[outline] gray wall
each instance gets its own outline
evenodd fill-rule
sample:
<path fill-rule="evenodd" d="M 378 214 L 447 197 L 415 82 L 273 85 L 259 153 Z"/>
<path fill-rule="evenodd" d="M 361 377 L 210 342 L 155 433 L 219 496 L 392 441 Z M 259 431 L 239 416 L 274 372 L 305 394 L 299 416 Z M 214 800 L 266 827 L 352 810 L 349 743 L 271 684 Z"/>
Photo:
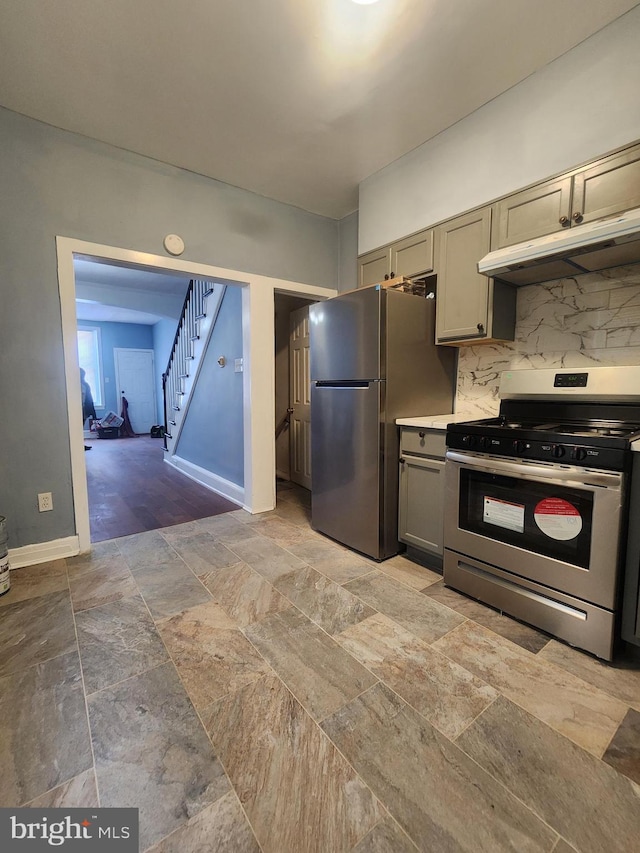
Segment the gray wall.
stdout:
<path fill-rule="evenodd" d="M 338 288 L 340 292 L 356 289 L 358 284 L 357 258 L 358 254 L 358 210 L 339 221 L 339 275 Z"/>
<path fill-rule="evenodd" d="M 163 255 L 162 238 L 175 231 L 185 239 L 187 260 L 334 288 L 338 278 L 338 222 L 45 125 L 0 108 L 0 232 L 3 241 L 0 256 L 0 339 L 2 343 L 1 397 L 5 408 L 0 424 L 0 514 L 7 516 L 10 548 L 48 541 L 75 534 L 55 240 L 58 235 Z M 44 490 L 53 492 L 54 511 L 38 514 L 36 494 Z"/>
<path fill-rule="evenodd" d="M 243 397 L 243 373 L 234 371 L 234 360 L 242 357 L 242 295 L 240 287 L 227 286 L 192 395 L 176 450 L 176 455 L 239 486 L 244 486 Z M 218 363 L 219 356 L 225 356 L 226 365 L 222 368 Z"/>
<path fill-rule="evenodd" d="M 588 161 L 640 138 L 640 5 L 537 72 L 432 139 L 361 182 L 359 196 L 359 253 L 363 253 L 389 242 Z"/>

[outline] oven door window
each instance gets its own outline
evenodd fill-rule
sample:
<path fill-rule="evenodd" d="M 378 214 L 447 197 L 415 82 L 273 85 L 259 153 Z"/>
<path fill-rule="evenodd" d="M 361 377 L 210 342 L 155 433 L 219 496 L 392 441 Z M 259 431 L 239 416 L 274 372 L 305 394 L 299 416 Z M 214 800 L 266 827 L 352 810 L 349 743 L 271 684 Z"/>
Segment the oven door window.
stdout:
<path fill-rule="evenodd" d="M 594 495 L 591 491 L 462 468 L 460 474 L 459 527 L 463 529 L 584 568 L 589 568 Z"/>

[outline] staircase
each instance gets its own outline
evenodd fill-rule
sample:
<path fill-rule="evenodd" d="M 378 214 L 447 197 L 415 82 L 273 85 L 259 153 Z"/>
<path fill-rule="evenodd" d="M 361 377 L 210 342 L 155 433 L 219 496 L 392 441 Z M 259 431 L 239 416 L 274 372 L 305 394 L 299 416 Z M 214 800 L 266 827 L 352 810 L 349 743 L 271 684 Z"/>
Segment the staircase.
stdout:
<path fill-rule="evenodd" d="M 211 333 L 215 324 L 225 290 L 227 285 L 195 279 L 190 281 L 167 366 L 162 378 L 164 399 L 164 447 L 169 459 L 175 455 L 175 451 L 194 387 L 197 381 L 203 356 L 206 351 Z"/>

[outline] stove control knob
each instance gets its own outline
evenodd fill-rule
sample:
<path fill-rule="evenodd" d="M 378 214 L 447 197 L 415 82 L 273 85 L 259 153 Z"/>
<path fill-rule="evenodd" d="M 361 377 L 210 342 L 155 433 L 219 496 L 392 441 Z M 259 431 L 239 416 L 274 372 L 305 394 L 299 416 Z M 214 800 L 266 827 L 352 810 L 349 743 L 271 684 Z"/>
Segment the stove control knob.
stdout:
<path fill-rule="evenodd" d="M 580 461 L 584 460 L 587 456 L 587 452 L 585 448 L 577 447 L 573 449 L 572 456 L 574 460 Z"/>
<path fill-rule="evenodd" d="M 476 446 L 476 436 L 470 435 L 466 435 L 462 437 L 462 444 L 466 446 L 467 448 L 471 449 Z"/>
<path fill-rule="evenodd" d="M 518 455 L 522 455 L 525 451 L 527 449 L 527 445 L 525 441 L 521 440 L 515 440 L 513 443 L 513 448 L 514 452 Z"/>
<path fill-rule="evenodd" d="M 482 436 L 479 441 L 479 445 L 481 449 L 486 450 L 490 449 L 491 445 L 491 439 L 486 436 Z"/>
<path fill-rule="evenodd" d="M 561 445 L 552 445 L 552 455 L 557 458 L 559 458 L 565 455 L 565 448 Z"/>

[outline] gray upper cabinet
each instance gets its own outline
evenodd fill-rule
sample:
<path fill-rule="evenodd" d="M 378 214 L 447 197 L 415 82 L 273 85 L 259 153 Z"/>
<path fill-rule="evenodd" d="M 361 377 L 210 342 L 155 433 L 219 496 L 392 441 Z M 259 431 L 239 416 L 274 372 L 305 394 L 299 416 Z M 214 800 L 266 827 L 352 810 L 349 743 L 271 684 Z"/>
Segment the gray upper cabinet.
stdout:
<path fill-rule="evenodd" d="M 360 256 L 358 260 L 358 287 L 364 287 L 372 285 L 383 280 L 389 276 L 391 269 L 390 264 L 391 252 L 389 247 L 383 247 Z"/>
<path fill-rule="evenodd" d="M 499 200 L 492 205 L 460 216 L 359 257 L 358 287 L 364 287 L 394 276 L 414 277 L 435 272 L 437 276 L 436 341 L 443 344 L 459 345 L 476 341 L 513 340 L 515 328 L 515 287 L 477 274 L 477 263 L 487 252 L 544 236 L 599 219 L 615 215 L 640 206 L 640 143 L 622 151 Z M 561 278 L 566 272 L 566 265 L 551 261 L 546 271 L 548 279 Z M 539 266 L 534 275 L 526 270 L 517 273 L 519 285 L 541 281 Z"/>
<path fill-rule="evenodd" d="M 402 276 L 409 278 L 425 273 L 433 272 L 434 262 L 433 230 L 429 229 L 405 238 L 390 245 L 367 253 L 358 258 L 358 287 L 363 287 L 371 285 L 391 277 Z"/>
<path fill-rule="evenodd" d="M 498 201 L 494 206 L 491 248 L 498 249 L 556 232 L 571 225 L 571 209 L 572 177 L 566 177 L 546 182 Z"/>
<path fill-rule="evenodd" d="M 457 344 L 486 339 L 513 340 L 515 325 L 515 289 L 481 275 L 477 271 L 478 262 L 490 249 L 491 208 L 487 207 L 446 222 L 436 229 L 436 261 L 437 283 L 436 335 L 438 343 Z"/>
<path fill-rule="evenodd" d="M 636 207 L 640 207 L 640 144 L 619 154 L 610 156 L 575 174 L 574 179 L 572 210 L 572 222 L 579 224 L 618 214 Z"/>
<path fill-rule="evenodd" d="M 491 247 L 497 249 L 547 235 L 563 229 L 621 213 L 640 206 L 640 144 L 621 153 L 604 158 L 586 168 L 577 170 L 566 176 L 545 182 L 495 202 Z"/>
<path fill-rule="evenodd" d="M 433 230 L 429 229 L 396 242 L 390 247 L 391 257 L 391 276 L 402 276 L 410 278 L 420 274 L 432 272 L 434 267 Z"/>

